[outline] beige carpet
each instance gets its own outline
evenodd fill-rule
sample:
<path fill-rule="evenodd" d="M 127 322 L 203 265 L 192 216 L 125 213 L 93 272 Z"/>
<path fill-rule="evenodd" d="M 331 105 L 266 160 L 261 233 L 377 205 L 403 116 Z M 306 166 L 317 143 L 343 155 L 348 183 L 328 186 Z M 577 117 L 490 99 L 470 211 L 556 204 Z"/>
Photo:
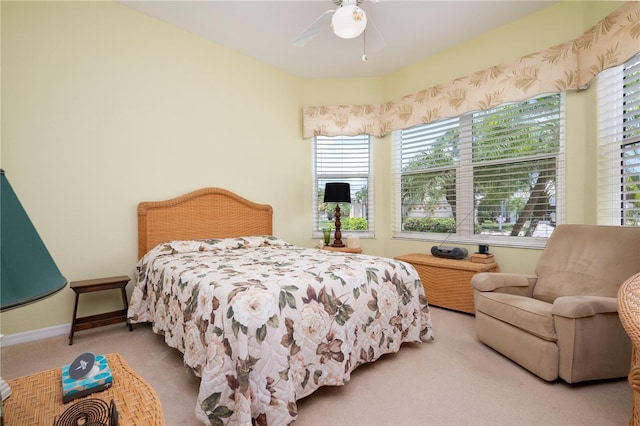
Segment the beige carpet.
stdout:
<path fill-rule="evenodd" d="M 573 385 L 562 382 L 547 383 L 478 342 L 474 331 L 473 316 L 432 307 L 433 322 L 437 340 L 432 343 L 404 345 L 399 353 L 385 356 L 375 363 L 359 367 L 353 374 L 350 383 L 343 387 L 323 388 L 298 403 L 299 417 L 297 425 L 628 425 L 631 401 L 629 385 L 624 379 L 611 381 Z M 123 323 L 75 333 L 73 346 L 68 346 L 67 335 L 2 348 L 0 361 L 2 378 L 8 379 L 60 366 L 73 360 L 77 355 L 89 351 L 97 354 L 116 352 L 122 354 L 127 363 L 152 385 L 160 397 L 168 426 L 198 425 L 193 415 L 199 380 L 183 366 L 180 353 L 167 347 L 160 336 L 153 334 L 149 326 L 136 325 L 131 333 Z"/>

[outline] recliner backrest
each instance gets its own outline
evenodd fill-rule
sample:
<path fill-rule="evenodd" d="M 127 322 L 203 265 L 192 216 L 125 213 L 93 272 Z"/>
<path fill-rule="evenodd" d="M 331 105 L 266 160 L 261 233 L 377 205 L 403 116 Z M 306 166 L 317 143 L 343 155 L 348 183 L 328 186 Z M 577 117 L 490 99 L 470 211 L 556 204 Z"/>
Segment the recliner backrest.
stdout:
<path fill-rule="evenodd" d="M 616 297 L 618 289 L 623 282 L 631 276 L 640 271 L 640 227 L 632 227 L 564 224 L 558 225 L 547 242 L 536 266 L 535 272 L 538 278 L 533 291 L 533 298 L 552 303 L 557 297 L 575 295 L 590 295 Z"/>

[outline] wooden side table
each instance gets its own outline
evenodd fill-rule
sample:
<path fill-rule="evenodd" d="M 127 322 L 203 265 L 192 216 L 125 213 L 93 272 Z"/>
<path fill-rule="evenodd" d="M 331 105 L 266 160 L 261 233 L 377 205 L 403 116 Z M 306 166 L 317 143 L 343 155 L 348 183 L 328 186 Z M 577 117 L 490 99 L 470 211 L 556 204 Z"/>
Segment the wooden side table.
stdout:
<path fill-rule="evenodd" d="M 412 265 L 417 271 L 424 287 L 429 304 L 432 305 L 468 313 L 475 314 L 473 291 L 470 283 L 473 275 L 482 272 L 498 272 L 498 266 L 497 262 L 485 263 L 474 263 L 467 259 L 460 260 L 435 257 L 429 254 L 414 253 L 395 257 L 396 260 L 404 261 Z"/>
<path fill-rule="evenodd" d="M 361 254 L 363 250 L 359 247 L 357 248 L 341 247 L 323 246 L 322 249 L 325 250 L 341 252 L 349 253 L 354 254 Z"/>
<path fill-rule="evenodd" d="M 127 319 L 128 302 L 125 288 L 130 279 L 128 276 L 113 277 L 70 282 L 70 288 L 76 293 L 73 315 L 69 337 L 69 345 L 73 345 L 73 340 L 74 332 L 124 321 L 126 321 L 130 331 L 132 331 L 132 325 Z M 80 294 L 107 290 L 120 289 L 122 295 L 123 309 L 106 313 L 77 318 L 77 309 Z"/>

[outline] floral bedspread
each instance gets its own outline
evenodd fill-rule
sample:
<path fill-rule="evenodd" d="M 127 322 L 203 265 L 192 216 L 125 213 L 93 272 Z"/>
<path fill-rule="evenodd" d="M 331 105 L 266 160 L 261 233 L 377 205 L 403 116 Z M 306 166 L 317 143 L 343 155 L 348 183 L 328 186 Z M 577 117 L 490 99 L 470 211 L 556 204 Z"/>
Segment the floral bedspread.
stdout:
<path fill-rule="evenodd" d="M 131 298 L 128 315 L 132 322 L 153 322 L 153 331 L 163 335 L 168 345 L 182 351 L 185 362 L 201 379 L 195 415 L 206 424 L 263 425 L 287 425 L 297 418 L 296 401 L 324 385 L 344 385 L 355 368 L 384 354 L 398 351 L 402 342 L 417 342 L 433 340 L 429 308 L 418 273 L 408 264 L 390 259 L 365 255 L 355 255 L 294 246 L 274 237 L 251 237 L 218 240 L 175 241 L 159 245 L 146 254 L 137 265 L 137 281 Z"/>

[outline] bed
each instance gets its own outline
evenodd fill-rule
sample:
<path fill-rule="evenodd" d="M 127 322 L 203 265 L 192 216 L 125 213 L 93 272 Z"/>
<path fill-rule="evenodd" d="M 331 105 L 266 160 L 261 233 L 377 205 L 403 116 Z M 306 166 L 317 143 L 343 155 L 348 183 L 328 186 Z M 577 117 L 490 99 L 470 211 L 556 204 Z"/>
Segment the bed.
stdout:
<path fill-rule="evenodd" d="M 353 370 L 361 364 L 376 361 L 382 354 L 397 352 L 403 342 L 430 342 L 433 338 L 429 308 L 419 276 L 411 265 L 391 259 L 293 246 L 272 234 L 272 207 L 254 203 L 224 189 L 205 188 L 171 200 L 139 203 L 139 259 L 128 315 L 131 323 L 151 322 L 153 331 L 163 335 L 168 345 L 182 352 L 184 361 L 201 379 L 195 414 L 204 424 L 283 425 L 292 423 L 297 417 L 297 401 L 322 386 L 347 384 Z"/>

